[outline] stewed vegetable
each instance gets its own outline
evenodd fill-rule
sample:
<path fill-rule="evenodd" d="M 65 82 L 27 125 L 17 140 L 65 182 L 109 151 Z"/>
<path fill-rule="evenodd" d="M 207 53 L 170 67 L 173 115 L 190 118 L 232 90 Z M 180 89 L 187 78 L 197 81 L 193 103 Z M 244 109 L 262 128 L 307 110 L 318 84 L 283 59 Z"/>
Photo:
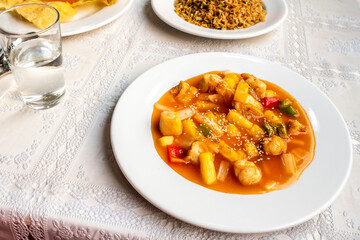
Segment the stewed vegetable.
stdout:
<path fill-rule="evenodd" d="M 303 108 L 292 96 L 279 87 L 247 73 L 239 74 L 228 71 L 207 73 L 180 83 L 171 89 L 155 104 L 152 119 L 152 130 L 155 146 L 160 156 L 179 174 L 196 183 L 214 190 L 233 193 L 262 193 L 283 188 L 292 184 L 298 179 L 303 171 L 311 162 L 314 156 L 315 140 L 311 124 Z"/>

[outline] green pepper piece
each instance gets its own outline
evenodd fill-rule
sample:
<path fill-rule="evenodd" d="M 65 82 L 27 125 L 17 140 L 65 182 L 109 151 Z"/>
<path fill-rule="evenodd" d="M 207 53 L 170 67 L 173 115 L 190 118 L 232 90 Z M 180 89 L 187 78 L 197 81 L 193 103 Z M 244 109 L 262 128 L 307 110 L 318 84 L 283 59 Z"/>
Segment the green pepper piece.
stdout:
<path fill-rule="evenodd" d="M 280 108 L 281 111 L 291 116 L 298 117 L 299 115 L 299 114 L 292 106 L 288 106 L 284 108 Z"/>
<path fill-rule="evenodd" d="M 212 136 L 212 131 L 210 127 L 204 124 L 201 124 L 198 128 L 199 131 L 206 137 L 207 137 L 207 138 Z"/>
<path fill-rule="evenodd" d="M 298 117 L 299 115 L 299 113 L 290 105 L 292 104 L 291 100 L 287 99 L 286 99 L 282 101 L 281 101 L 279 105 L 279 109 L 286 114 L 290 115 L 291 116 Z"/>
<path fill-rule="evenodd" d="M 267 136 L 270 137 L 276 134 L 276 129 L 268 123 L 266 122 L 264 122 L 263 125 L 264 130 L 265 130 Z"/>
<path fill-rule="evenodd" d="M 287 98 L 285 99 L 279 103 L 279 108 L 285 108 L 289 106 L 291 106 L 292 102 L 290 99 Z"/>
<path fill-rule="evenodd" d="M 282 138 L 284 139 L 288 139 L 287 130 L 285 124 L 281 123 L 283 124 L 278 124 L 276 127 L 278 135 Z"/>

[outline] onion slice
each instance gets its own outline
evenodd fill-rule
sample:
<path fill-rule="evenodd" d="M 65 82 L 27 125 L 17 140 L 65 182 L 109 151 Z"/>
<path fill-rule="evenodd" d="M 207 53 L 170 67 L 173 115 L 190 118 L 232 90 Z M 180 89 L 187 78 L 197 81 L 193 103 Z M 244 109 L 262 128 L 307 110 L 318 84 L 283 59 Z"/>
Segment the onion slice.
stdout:
<path fill-rule="evenodd" d="M 184 109 L 183 109 L 179 111 L 178 112 L 180 119 L 182 120 L 192 117 L 195 113 L 196 112 L 192 109 L 190 108 L 186 108 Z"/>
<path fill-rule="evenodd" d="M 220 164 L 217 176 L 217 178 L 220 182 L 224 182 L 227 176 L 229 171 L 230 163 L 228 161 L 222 160 Z"/>

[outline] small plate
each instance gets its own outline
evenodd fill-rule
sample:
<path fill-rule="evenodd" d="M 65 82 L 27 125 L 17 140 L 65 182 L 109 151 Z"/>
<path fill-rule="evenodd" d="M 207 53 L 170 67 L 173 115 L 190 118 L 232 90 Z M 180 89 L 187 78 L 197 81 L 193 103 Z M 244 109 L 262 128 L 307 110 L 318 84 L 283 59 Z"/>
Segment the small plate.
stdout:
<path fill-rule="evenodd" d="M 90 31 L 103 26 L 109 23 L 122 15 L 126 11 L 129 9 L 134 0 L 118 0 L 114 5 L 110 6 L 105 6 L 102 4 L 92 4 L 76 7 L 77 13 L 69 22 L 63 23 L 61 25 L 62 36 L 69 36 L 85 32 Z"/>
<path fill-rule="evenodd" d="M 293 226 L 301 223 L 318 214 L 331 204 L 343 188 L 348 178 L 352 163 L 352 148 L 350 142 L 350 136 L 343 118 L 330 100 L 316 87 L 303 77 L 292 71 L 280 65 L 264 60 L 248 56 L 225 53 L 202 53 L 176 58 L 158 65 L 149 70 L 136 79 L 123 94 L 114 111 L 111 126 L 111 137 L 113 150 L 118 164 L 127 179 L 140 194 L 155 206 L 167 213 L 186 222 L 209 229 L 220 231 L 239 233 L 268 232 Z M 285 189 L 263 194 L 248 195 L 228 194 L 211 190 L 191 182 L 179 175 L 166 164 L 159 156 L 154 146 L 151 131 L 151 117 L 154 103 L 167 91 L 181 81 L 210 71 L 227 69 L 240 73 L 247 72 L 265 80 L 275 83 L 295 97 L 307 112 L 314 130 L 316 141 L 315 158 L 295 184 Z"/>
<path fill-rule="evenodd" d="M 273 30 L 281 24 L 285 19 L 287 15 L 288 9 L 285 0 L 262 0 L 265 6 L 267 13 L 265 22 L 262 22 L 248 28 L 236 30 L 219 30 L 206 28 L 195 25 L 188 22 L 181 18 L 175 13 L 174 0 L 170 0 L 166 1 L 162 0 L 152 0 L 152 8 L 159 18 L 169 25 L 179 30 L 193 35 L 210 38 L 219 39 L 240 39 L 249 38 L 261 35 L 269 32 Z"/>

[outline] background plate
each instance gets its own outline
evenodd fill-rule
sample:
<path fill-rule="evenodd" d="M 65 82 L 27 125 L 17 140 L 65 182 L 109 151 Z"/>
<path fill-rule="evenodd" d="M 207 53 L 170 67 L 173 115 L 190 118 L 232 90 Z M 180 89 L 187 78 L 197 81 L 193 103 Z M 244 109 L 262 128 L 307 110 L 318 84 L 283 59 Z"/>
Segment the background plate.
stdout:
<path fill-rule="evenodd" d="M 111 6 L 106 6 L 105 8 L 103 4 L 96 5 L 96 4 L 75 7 L 78 12 L 71 21 L 61 24 L 62 36 L 68 36 L 77 34 L 93 30 L 102 26 L 109 23 L 122 15 L 131 5 L 134 0 L 118 0 L 118 2 Z"/>
<path fill-rule="evenodd" d="M 296 73 L 280 65 L 252 57 L 226 53 L 203 53 L 180 57 L 160 64 L 147 71 L 135 80 L 123 94 L 114 111 L 111 126 L 111 137 L 113 150 L 117 161 L 122 171 L 130 183 L 141 195 L 158 208 L 175 217 L 192 224 L 213 230 L 243 233 L 264 232 L 282 229 L 302 223 L 325 209 L 333 201 L 343 188 L 349 175 L 352 161 L 352 152 L 349 133 L 342 117 L 332 103 L 318 88 Z M 206 72 L 227 69 L 239 73 L 248 72 L 262 79 L 275 83 L 287 91 L 298 100 L 307 112 L 314 129 L 316 140 L 316 147 L 315 158 L 296 183 L 288 188 L 264 194 L 250 195 L 229 194 L 213 191 L 188 181 L 173 170 L 159 157 L 155 149 L 151 133 L 151 117 L 154 103 L 168 90 L 179 82 Z"/>
<path fill-rule="evenodd" d="M 281 24 L 285 19 L 288 13 L 288 9 L 285 0 L 262 0 L 265 5 L 267 13 L 265 22 L 258 23 L 251 27 L 245 29 L 233 30 L 220 30 L 204 28 L 190 23 L 184 20 L 177 15 L 174 10 L 174 0 L 170 0 L 166 1 L 162 0 L 152 0 L 152 8 L 159 18 L 169 25 L 181 31 L 191 34 L 195 35 L 209 38 L 222 39 L 238 39 L 249 38 L 261 35 L 269 32 L 273 30 Z"/>

